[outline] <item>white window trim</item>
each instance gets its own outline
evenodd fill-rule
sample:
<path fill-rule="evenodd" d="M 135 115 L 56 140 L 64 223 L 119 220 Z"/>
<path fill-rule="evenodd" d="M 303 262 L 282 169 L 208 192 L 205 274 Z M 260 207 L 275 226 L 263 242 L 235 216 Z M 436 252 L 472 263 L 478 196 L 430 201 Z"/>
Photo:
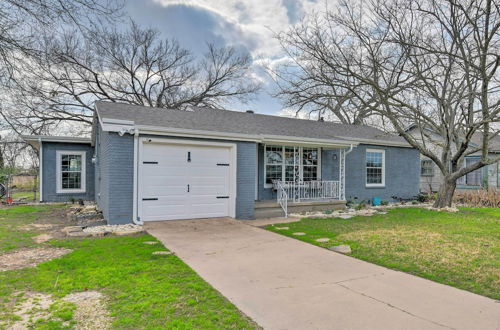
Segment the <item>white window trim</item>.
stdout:
<path fill-rule="evenodd" d="M 366 149 L 365 154 L 364 173 L 365 171 L 365 183 L 366 187 L 385 187 L 385 150 L 381 149 Z M 368 183 L 367 180 L 367 176 L 366 155 L 368 152 L 377 153 L 381 153 L 382 155 L 382 182 L 380 183 Z"/>
<path fill-rule="evenodd" d="M 432 160 L 427 158 L 422 158 L 421 161 L 421 171 L 420 176 L 423 177 L 434 177 L 434 164 Z M 431 165 L 430 166 L 431 173 L 429 174 L 422 174 L 422 170 L 423 166 L 422 166 L 424 161 L 426 161 L 430 162 Z"/>
<path fill-rule="evenodd" d="M 56 152 L 56 193 L 60 194 L 81 193 L 86 193 L 86 151 L 58 150 Z M 62 155 L 79 155 L 82 157 L 81 182 L 81 189 L 62 189 L 62 172 L 61 168 L 62 162 Z"/>
<path fill-rule="evenodd" d="M 318 166 L 317 164 L 318 172 L 317 180 L 321 180 L 321 161 L 322 147 L 312 147 L 304 146 L 306 147 L 289 145 L 270 144 L 266 145 L 265 143 L 264 148 L 264 188 L 272 188 L 273 186 L 272 184 L 266 183 L 266 179 L 267 175 L 266 170 L 268 164 L 267 163 L 266 150 L 267 146 L 281 146 L 282 148 L 283 161 L 284 161 L 285 147 L 295 147 L 299 148 L 299 155 L 300 161 L 299 166 L 300 178 L 303 179 L 303 165 L 302 161 L 303 153 L 303 148 L 314 148 L 318 150 Z M 281 163 L 282 169 L 282 178 L 286 177 L 285 176 L 285 169 L 286 165 Z M 269 164 L 272 165 L 277 165 L 275 164 Z"/>

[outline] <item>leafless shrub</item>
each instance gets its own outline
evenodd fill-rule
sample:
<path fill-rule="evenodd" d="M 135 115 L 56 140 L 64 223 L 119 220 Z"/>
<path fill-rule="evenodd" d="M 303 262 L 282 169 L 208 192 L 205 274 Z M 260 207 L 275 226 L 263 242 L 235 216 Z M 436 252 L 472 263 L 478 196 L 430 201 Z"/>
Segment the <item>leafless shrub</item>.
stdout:
<path fill-rule="evenodd" d="M 500 191 L 496 189 L 491 188 L 487 190 L 461 191 L 457 191 L 454 196 L 454 203 L 460 204 L 472 207 L 500 207 Z"/>

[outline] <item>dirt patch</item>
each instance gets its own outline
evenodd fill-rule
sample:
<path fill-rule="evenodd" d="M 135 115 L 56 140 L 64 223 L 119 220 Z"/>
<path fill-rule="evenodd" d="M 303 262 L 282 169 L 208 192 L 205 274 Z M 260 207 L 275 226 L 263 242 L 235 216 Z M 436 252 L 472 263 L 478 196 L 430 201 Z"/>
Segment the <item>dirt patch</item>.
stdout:
<path fill-rule="evenodd" d="M 111 325 L 112 319 L 107 312 L 104 300 L 104 296 L 99 292 L 95 291 L 88 291 L 86 292 L 82 292 L 70 294 L 64 297 L 63 300 L 73 303 L 77 306 L 73 318 L 73 320 L 77 322 L 74 329 L 80 330 L 103 329 L 109 329 Z"/>
<path fill-rule="evenodd" d="M 19 319 L 7 329 L 15 330 L 28 329 L 34 324 L 38 321 L 45 318 L 49 315 L 49 308 L 54 302 L 50 295 L 39 293 L 27 293 L 20 299 L 13 309 L 13 314 Z M 20 293 L 16 293 L 16 295 L 20 295 Z"/>
<path fill-rule="evenodd" d="M 36 323 L 44 320 L 59 321 L 62 326 L 73 326 L 72 329 L 82 330 L 99 329 L 110 329 L 112 320 L 107 311 L 104 297 L 100 292 L 94 291 L 88 291 L 69 294 L 61 299 L 57 299 L 47 294 L 30 292 L 26 293 L 18 292 L 14 294 L 17 298 L 12 309 L 15 321 L 9 325 L 7 323 L 8 329 L 17 330 L 33 328 Z M 73 314 L 70 319 L 63 320 L 56 316 L 58 307 L 64 304 L 72 306 Z"/>
<path fill-rule="evenodd" d="M 33 267 L 43 262 L 60 257 L 72 251 L 73 250 L 62 248 L 27 248 L 25 249 L 20 249 L 13 252 L 7 253 L 0 256 L 0 271 L 4 271 L 24 268 L 29 267 Z"/>

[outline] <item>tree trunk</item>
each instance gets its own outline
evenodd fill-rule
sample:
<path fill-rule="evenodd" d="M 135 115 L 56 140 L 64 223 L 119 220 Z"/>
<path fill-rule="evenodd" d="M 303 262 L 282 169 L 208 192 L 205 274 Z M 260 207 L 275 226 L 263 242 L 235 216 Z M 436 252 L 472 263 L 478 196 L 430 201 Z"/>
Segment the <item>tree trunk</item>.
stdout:
<path fill-rule="evenodd" d="M 451 207 L 452 205 L 453 196 L 456 188 L 456 180 L 449 179 L 445 177 L 439 191 L 438 197 L 433 206 L 437 208 Z"/>

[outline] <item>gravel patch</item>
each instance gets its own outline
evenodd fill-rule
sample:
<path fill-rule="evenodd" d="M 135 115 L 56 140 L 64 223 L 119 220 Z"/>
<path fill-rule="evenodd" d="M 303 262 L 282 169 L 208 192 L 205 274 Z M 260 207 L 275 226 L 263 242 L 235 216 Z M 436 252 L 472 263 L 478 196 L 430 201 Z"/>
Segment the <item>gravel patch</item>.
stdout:
<path fill-rule="evenodd" d="M 60 257 L 72 251 L 73 250 L 62 248 L 27 248 L 25 249 L 20 249 L 13 252 L 7 253 L 0 256 L 0 271 L 4 271 L 24 268 L 29 267 L 33 267 L 43 262 Z"/>
<path fill-rule="evenodd" d="M 315 242 L 327 242 L 331 240 L 328 238 L 319 238 L 315 240 L 317 241 Z"/>
<path fill-rule="evenodd" d="M 104 235 L 108 234 L 125 235 L 140 233 L 144 231 L 143 227 L 138 225 L 132 224 L 126 224 L 122 225 L 113 225 L 95 226 L 84 228 L 83 231 L 84 233 L 88 233 L 92 235 Z"/>
<path fill-rule="evenodd" d="M 155 251 L 151 253 L 154 255 L 172 255 L 173 253 L 174 252 L 166 251 Z"/>
<path fill-rule="evenodd" d="M 159 243 L 156 241 L 146 241 L 142 243 L 149 245 L 155 245 Z"/>
<path fill-rule="evenodd" d="M 64 297 L 63 300 L 73 303 L 77 306 L 77 308 L 72 319 L 78 323 L 72 329 L 81 330 L 106 329 L 111 329 L 112 319 L 106 309 L 104 295 L 96 291 L 87 291 L 85 292 L 73 293 Z"/>
<path fill-rule="evenodd" d="M 277 227 L 274 229 L 279 230 L 287 230 L 290 228 L 288 227 Z"/>
<path fill-rule="evenodd" d="M 293 234 L 293 235 L 298 236 L 303 236 L 307 234 L 303 232 L 296 232 L 294 233 Z"/>
<path fill-rule="evenodd" d="M 36 321 L 46 317 L 50 315 L 48 309 L 54 302 L 51 296 L 47 294 L 37 293 L 27 293 L 21 298 L 21 302 L 15 305 L 13 309 L 13 313 L 19 318 L 16 322 L 6 329 L 14 330 L 31 329 L 36 322 Z M 18 291 L 15 295 L 19 294 Z"/>
<path fill-rule="evenodd" d="M 106 309 L 105 298 L 100 292 L 94 291 L 86 291 L 66 295 L 62 300 L 76 305 L 76 309 L 74 312 L 72 321 L 77 321 L 72 329 L 80 330 L 111 329 L 112 318 Z M 13 296 L 19 296 L 18 300 L 13 307 L 11 312 L 19 318 L 13 324 L 8 324 L 6 328 L 12 330 L 31 329 L 36 327 L 36 321 L 43 319 L 59 319 L 52 315 L 50 309 L 51 305 L 60 300 L 55 299 L 53 296 L 47 294 L 32 292 L 22 293 L 17 291 Z M 63 322 L 63 326 L 69 326 L 69 322 Z M 6 325 L 0 322 L 0 327 Z"/>

